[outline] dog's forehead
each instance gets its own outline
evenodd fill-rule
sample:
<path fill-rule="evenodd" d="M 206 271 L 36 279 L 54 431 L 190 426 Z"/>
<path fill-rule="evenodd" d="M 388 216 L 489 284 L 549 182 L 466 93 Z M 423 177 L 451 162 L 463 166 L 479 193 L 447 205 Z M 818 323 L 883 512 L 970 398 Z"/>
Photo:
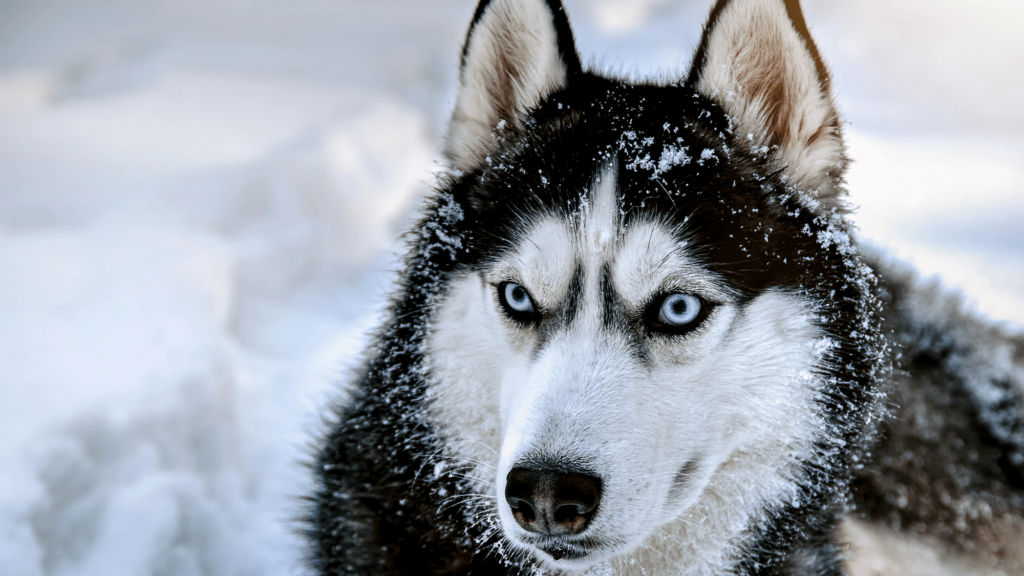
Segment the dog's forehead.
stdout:
<path fill-rule="evenodd" d="M 573 213 L 553 213 L 541 216 L 521 236 L 516 247 L 501 258 L 488 274 L 491 284 L 511 280 L 522 283 L 542 305 L 554 305 L 565 296 L 574 275 L 581 273 L 586 283 L 597 284 L 607 270 L 617 294 L 628 304 L 639 306 L 661 291 L 668 290 L 695 293 L 716 301 L 732 300 L 732 292 L 718 276 L 702 265 L 685 236 L 685 224 L 674 224 L 654 219 L 624 220 L 617 170 L 613 163 L 599 168 L 593 179 L 593 184 L 581 199 L 578 210 Z"/>

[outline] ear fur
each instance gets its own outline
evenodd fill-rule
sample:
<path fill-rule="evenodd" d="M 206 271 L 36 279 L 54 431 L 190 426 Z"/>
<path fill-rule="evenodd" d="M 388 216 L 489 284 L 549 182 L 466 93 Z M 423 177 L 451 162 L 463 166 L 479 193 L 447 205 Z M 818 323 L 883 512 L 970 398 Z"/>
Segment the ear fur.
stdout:
<path fill-rule="evenodd" d="M 814 201 L 820 202 L 823 209 L 844 209 L 842 178 L 847 163 L 838 113 L 831 97 L 829 75 L 808 32 L 798 0 L 718 0 L 711 13 L 689 74 L 688 83 L 700 93 L 721 105 L 738 123 L 737 140 L 750 145 L 756 151 L 766 146 L 773 150 L 786 175 Z"/>
<path fill-rule="evenodd" d="M 530 110 L 552 93 L 566 86 L 570 78 L 580 72 L 581 66 L 567 18 L 559 0 L 481 0 L 465 42 L 460 73 L 460 89 L 446 139 L 445 154 L 454 167 L 468 172 L 482 161 L 493 145 L 493 132 L 502 121 L 512 125 L 520 124 Z"/>

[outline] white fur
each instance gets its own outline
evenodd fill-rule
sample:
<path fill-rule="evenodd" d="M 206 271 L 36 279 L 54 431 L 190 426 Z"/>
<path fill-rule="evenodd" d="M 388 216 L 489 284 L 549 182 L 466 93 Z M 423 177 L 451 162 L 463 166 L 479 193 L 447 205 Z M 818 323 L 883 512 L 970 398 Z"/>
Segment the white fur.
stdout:
<path fill-rule="evenodd" d="M 481 162 L 493 144 L 493 134 L 500 122 L 517 122 L 546 95 L 566 84 L 566 68 L 559 55 L 557 37 L 552 14 L 544 0 L 493 0 L 471 33 L 461 73 L 461 85 L 449 129 L 445 153 L 456 169 L 468 171 Z"/>
<path fill-rule="evenodd" d="M 826 207 L 840 207 L 839 200 L 842 193 L 840 177 L 845 164 L 844 151 L 836 110 L 828 90 L 819 78 L 813 57 L 792 23 L 782 0 L 731 0 L 722 12 L 709 33 L 705 65 L 696 85 L 698 91 L 714 100 L 738 121 L 737 140 L 756 149 L 766 145 L 775 136 L 779 146 L 778 158 L 786 167 L 786 173 L 797 185 L 810 193 L 812 200 L 825 202 Z M 769 88 L 780 85 L 781 93 L 775 93 Z"/>
<path fill-rule="evenodd" d="M 482 274 L 466 273 L 454 279 L 439 308 L 424 347 L 431 376 L 429 414 L 456 458 L 474 467 L 479 491 L 493 499 L 507 540 L 566 574 L 611 567 L 624 574 L 723 574 L 744 534 L 769 503 L 793 500 L 800 479 L 796 456 L 813 458 L 812 442 L 826 433 L 814 405 L 822 384 L 813 374 L 822 361 L 823 337 L 813 323 L 813 305 L 792 294 L 771 291 L 742 306 L 718 278 L 694 259 L 672 230 L 655 221 L 622 228 L 613 170 L 603 169 L 582 213 L 567 219 L 552 216 L 538 222 L 511 253 Z M 525 543 L 526 533 L 516 524 L 503 497 L 506 474 L 526 452 L 568 456 L 586 462 L 605 482 L 601 506 L 585 535 L 609 544 L 581 561 L 555 561 Z M 600 273 L 608 264 L 614 288 L 626 308 L 639 308 L 661 292 L 691 292 L 719 305 L 698 331 L 685 336 L 650 338 L 647 364 L 631 353 L 628 335 L 603 326 L 600 298 Z M 554 307 L 564 299 L 577 263 L 584 272 L 584 296 L 574 322 L 538 347 L 537 335 L 504 318 L 494 288 L 504 280 L 522 283 L 542 309 Z M 675 485 L 672 480 L 691 459 L 697 462 L 685 484 Z"/>
<path fill-rule="evenodd" d="M 584 212 L 581 216 L 582 235 L 586 240 L 586 246 L 593 252 L 601 252 L 615 240 L 619 225 L 620 217 L 617 199 L 617 166 L 613 163 L 607 165 L 599 171 L 595 179 L 594 188 L 591 201 L 584 204 Z"/>
<path fill-rule="evenodd" d="M 1024 552 L 1019 545 L 1022 536 L 1020 528 L 1008 521 L 996 539 L 1006 551 L 999 560 L 999 566 L 991 564 L 990 556 L 981 558 L 955 550 L 939 541 L 926 536 L 896 531 L 882 526 L 848 518 L 841 525 L 839 536 L 849 546 L 847 568 L 850 576 L 898 575 L 903 576 L 1006 576 L 1019 573 L 1020 568 L 1024 563 Z"/>

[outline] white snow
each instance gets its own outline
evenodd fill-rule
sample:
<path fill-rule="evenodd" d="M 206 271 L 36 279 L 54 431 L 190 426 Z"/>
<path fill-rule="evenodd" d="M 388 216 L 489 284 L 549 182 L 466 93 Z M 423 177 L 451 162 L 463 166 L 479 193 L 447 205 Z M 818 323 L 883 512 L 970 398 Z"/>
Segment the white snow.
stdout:
<path fill-rule="evenodd" d="M 705 161 L 713 158 L 717 159 L 715 152 L 715 150 L 711 149 L 704 149 L 701 153 L 698 163 L 703 166 Z"/>
<path fill-rule="evenodd" d="M 684 146 L 679 147 L 670 145 L 664 147 L 657 168 L 657 172 L 661 173 L 666 172 L 675 166 L 685 166 L 690 162 L 691 158 L 687 154 L 688 147 Z"/>
<path fill-rule="evenodd" d="M 376 323 L 415 198 L 427 191 L 454 90 L 460 45 L 474 0 L 292 0 L 281 2 L 114 0 L 31 0 L 0 4 L 0 286 L 0 573 L 11 576 L 278 575 L 301 572 L 301 542 L 292 532 L 308 477 L 300 462 L 322 406 L 342 393 L 345 372 L 357 363 L 365 332 Z M 954 2 L 860 0 L 846 3 L 806 0 L 807 19 L 832 70 L 854 160 L 848 180 L 862 235 L 962 289 L 981 311 L 996 319 L 1024 324 L 1024 109 L 1016 105 L 1024 77 L 1007 73 L 1024 54 L 1024 41 L 1011 27 L 1023 17 L 1014 0 L 980 0 L 967 9 Z M 683 71 L 709 6 L 699 2 L 566 0 L 585 60 L 597 54 L 608 68 L 640 75 Z M 690 161 L 685 149 L 665 150 L 658 164 Z M 635 143 L 638 164 L 655 162 Z"/>

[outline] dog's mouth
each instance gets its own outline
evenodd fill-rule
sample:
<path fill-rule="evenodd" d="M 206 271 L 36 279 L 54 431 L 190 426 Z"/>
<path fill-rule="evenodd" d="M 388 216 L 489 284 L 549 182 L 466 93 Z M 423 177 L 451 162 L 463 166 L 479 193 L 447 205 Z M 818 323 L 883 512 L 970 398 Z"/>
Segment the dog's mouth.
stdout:
<path fill-rule="evenodd" d="M 538 548 L 543 552 L 550 556 L 554 561 L 565 560 L 572 561 L 584 559 L 589 553 L 572 546 L 566 546 L 562 545 L 548 548 Z"/>
<path fill-rule="evenodd" d="M 599 555 L 607 548 L 605 544 L 591 538 L 574 539 L 570 540 L 557 537 L 530 539 L 524 543 L 545 555 L 555 562 L 577 563 Z"/>

